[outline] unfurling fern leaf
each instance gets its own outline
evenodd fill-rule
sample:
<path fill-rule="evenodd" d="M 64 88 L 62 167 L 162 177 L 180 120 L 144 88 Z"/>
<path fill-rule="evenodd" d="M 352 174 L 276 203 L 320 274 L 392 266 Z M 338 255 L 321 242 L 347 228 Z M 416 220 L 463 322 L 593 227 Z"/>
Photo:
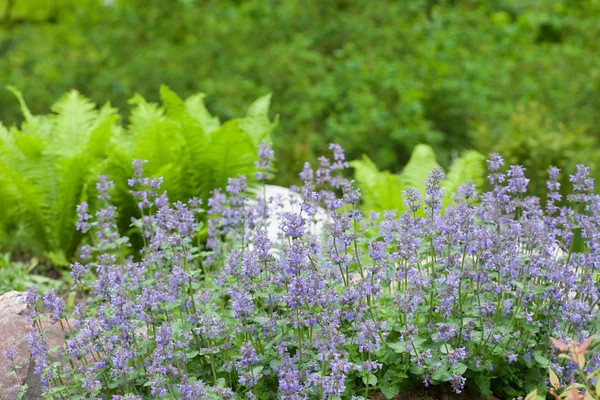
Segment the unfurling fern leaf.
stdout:
<path fill-rule="evenodd" d="M 425 195 L 425 183 L 431 171 L 435 168 L 441 168 L 436 159 L 435 154 L 430 146 L 422 144 L 416 146 L 407 165 L 399 174 L 393 174 L 387 171 L 379 171 L 374 163 L 365 155 L 361 161 L 352 161 L 349 165 L 355 169 L 354 177 L 362 193 L 363 204 L 365 209 L 379 212 L 389 210 L 404 211 L 404 206 L 402 192 L 410 187 L 417 189 L 423 199 Z M 472 181 L 479 189 L 483 185 L 485 173 L 485 157 L 476 151 L 466 151 L 452 163 L 446 176 L 441 185 L 445 190 L 443 201 L 443 207 L 451 203 L 456 189 L 467 181 Z"/>

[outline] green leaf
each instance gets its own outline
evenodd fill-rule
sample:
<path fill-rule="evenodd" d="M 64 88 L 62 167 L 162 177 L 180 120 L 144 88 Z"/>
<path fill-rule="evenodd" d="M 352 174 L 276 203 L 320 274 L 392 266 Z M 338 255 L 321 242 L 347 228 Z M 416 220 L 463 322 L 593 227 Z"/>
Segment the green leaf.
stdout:
<path fill-rule="evenodd" d="M 550 360 L 549 360 L 545 357 L 542 355 L 541 351 L 538 350 L 533 353 L 534 357 L 535 360 L 544 368 L 548 367 L 549 363 L 550 365 Z"/>
<path fill-rule="evenodd" d="M 397 342 L 395 343 L 388 343 L 388 347 L 389 347 L 397 353 L 405 353 L 406 351 L 406 344 L 403 342 Z"/>
<path fill-rule="evenodd" d="M 254 171 L 254 163 L 257 157 L 255 148 L 249 136 L 240 130 L 238 121 L 228 121 L 217 131 L 213 133 L 209 146 L 211 150 L 208 156 L 208 163 L 210 167 L 211 187 L 226 187 L 228 178 Z"/>
<path fill-rule="evenodd" d="M 373 374 L 369 374 L 362 377 L 362 380 L 365 385 L 375 386 L 377 383 L 377 377 Z"/>
<path fill-rule="evenodd" d="M 188 97 L 185 101 L 187 109 L 190 115 L 199 122 L 206 135 L 210 135 L 214 131 L 220 128 L 221 124 L 218 117 L 213 117 L 206 108 L 204 104 L 204 100 L 205 95 L 201 93 Z"/>
<path fill-rule="evenodd" d="M 190 351 L 185 353 L 187 357 L 191 359 L 197 356 L 198 354 L 199 356 L 199 351 L 193 350 L 195 351 Z"/>
<path fill-rule="evenodd" d="M 425 192 L 425 183 L 429 176 L 429 173 L 435 168 L 441 168 L 436 159 L 435 153 L 430 146 L 423 144 L 418 144 L 413 150 L 410 159 L 400 174 L 400 178 L 401 182 L 404 187 L 411 187 L 418 190 L 423 195 Z"/>
<path fill-rule="evenodd" d="M 476 187 L 481 189 L 485 183 L 484 178 L 486 174 L 485 156 L 478 152 L 473 150 L 466 151 L 452 163 L 445 178 L 442 182 L 442 186 L 445 190 L 444 199 L 444 203 L 447 204 L 451 201 L 452 196 L 460 186 L 464 185 L 466 181 L 471 181 Z"/>
<path fill-rule="evenodd" d="M 253 368 L 252 369 L 252 374 L 255 375 L 259 375 L 264 369 L 264 367 L 262 366 L 257 366 Z"/>
<path fill-rule="evenodd" d="M 383 394 L 385 395 L 386 399 L 391 399 L 397 395 L 400 391 L 400 387 L 397 384 L 385 383 L 380 388 Z"/>
<path fill-rule="evenodd" d="M 465 373 L 467 369 L 467 367 L 466 365 L 462 363 L 458 363 L 457 366 L 453 366 L 452 369 L 452 374 L 455 375 L 461 375 Z"/>
<path fill-rule="evenodd" d="M 483 396 L 491 396 L 492 394 L 490 387 L 491 385 L 491 380 L 489 377 L 485 376 L 482 374 L 476 374 L 473 379 L 479 390 Z"/>
<path fill-rule="evenodd" d="M 431 373 L 431 378 L 435 381 L 440 382 L 444 382 L 448 381 L 451 375 L 447 365 L 442 365 L 442 366 L 433 371 L 432 375 Z"/>
<path fill-rule="evenodd" d="M 250 137 L 255 147 L 257 147 L 263 141 L 270 141 L 269 136 L 278 123 L 276 122 L 271 122 L 268 115 L 271 99 L 271 94 L 268 94 L 259 98 L 249 106 L 246 117 L 240 120 L 239 127 L 243 131 Z"/>

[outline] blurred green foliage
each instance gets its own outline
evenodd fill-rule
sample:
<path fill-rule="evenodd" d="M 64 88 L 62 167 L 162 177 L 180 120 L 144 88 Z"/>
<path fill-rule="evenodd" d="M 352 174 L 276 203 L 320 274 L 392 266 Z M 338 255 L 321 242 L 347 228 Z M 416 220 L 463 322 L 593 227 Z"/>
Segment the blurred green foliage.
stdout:
<path fill-rule="evenodd" d="M 35 286 L 40 290 L 46 291 L 53 288 L 58 291 L 63 291 L 67 285 L 61 280 L 53 279 L 38 274 L 36 270 L 39 266 L 38 259 L 33 259 L 26 261 L 15 261 L 11 259 L 11 253 L 0 253 L 0 295 L 12 290 L 24 292 L 31 286 Z"/>
<path fill-rule="evenodd" d="M 121 230 L 128 231 L 132 216 L 139 216 L 137 202 L 130 193 L 127 181 L 133 176 L 132 159 L 146 159 L 145 175 L 165 178 L 161 189 L 166 191 L 171 201 L 186 201 L 194 197 L 206 201 L 212 189 L 225 187 L 228 178 L 244 174 L 253 182 L 259 144 L 264 140 L 271 141 L 270 135 L 276 124 L 269 119 L 270 95 L 263 96 L 249 106 L 245 117 L 222 122 L 208 112 L 203 104 L 204 94 L 195 94 L 184 100 L 164 85 L 160 90 L 161 105 L 149 102 L 138 94 L 130 100 L 132 107 L 130 123 L 124 127 L 116 109 L 107 104 L 99 108 L 92 102 L 74 90 L 62 96 L 51 106 L 52 114 L 33 115 L 19 91 L 12 89 L 18 100 L 12 100 L 21 106 L 24 121 L 19 127 L 5 128 L 0 122 L 0 247 L 21 255 L 47 260 L 54 266 L 67 266 L 77 252 L 82 236 L 76 229 L 76 206 L 85 200 L 90 206 L 90 213 L 95 212 L 96 183 L 99 174 L 106 174 L 114 183 L 112 203 L 118 208 Z"/>
<path fill-rule="evenodd" d="M 327 143 L 334 140 L 346 147 L 352 160 L 366 152 L 379 168 L 400 171 L 418 142 L 434 146 L 439 163 L 447 168 L 460 150 L 474 148 L 482 152 L 500 151 L 508 160 L 546 169 L 545 161 L 562 160 L 565 166 L 573 164 L 569 154 L 579 154 L 578 143 L 600 136 L 600 23 L 600 0 L 413 0 L 409 1 L 331 0 L 101 0 L 71 1 L 14 0 L 14 9 L 0 34 L 0 81 L 20 87 L 34 112 L 45 112 L 55 98 L 74 87 L 100 105 L 110 99 L 113 105 L 124 111 L 131 93 L 138 92 L 150 101 L 158 100 L 156 89 L 162 82 L 185 97 L 200 91 L 207 94 L 207 109 L 228 119 L 242 114 L 247 104 L 260 95 L 273 91 L 273 112 L 281 114 L 280 135 L 274 139 L 279 161 L 280 183 L 292 183 L 303 161 L 325 151 Z M 534 131 L 515 129 L 514 119 L 523 117 L 531 102 L 542 105 L 553 122 L 533 127 Z M 18 108 L 7 91 L 0 91 L 0 119 L 9 125 L 19 120 Z M 507 138 L 520 135 L 533 136 L 532 143 L 542 143 L 544 151 L 526 153 Z M 598 157 L 598 152 L 587 147 L 585 162 Z M 546 143 L 547 135 L 565 137 Z M 9 0 L 1 0 L 0 11 Z"/>
<path fill-rule="evenodd" d="M 578 163 L 588 165 L 594 176 L 598 179 L 599 166 L 599 154 L 600 144 L 594 136 L 587 134 L 587 126 L 568 127 L 564 124 L 553 120 L 547 108 L 534 103 L 526 106 L 519 106 L 514 114 L 510 117 L 509 122 L 501 134 L 494 134 L 487 123 L 481 124 L 473 132 L 475 145 L 487 151 L 494 151 L 504 156 L 506 165 L 521 164 L 527 169 L 527 176 L 531 179 L 530 186 L 532 193 L 543 195 L 546 191 L 546 183 L 549 166 L 557 166 L 564 172 L 559 175 L 559 181 L 561 185 L 561 192 L 565 195 L 569 192 L 572 186 L 567 172 L 574 172 Z"/>

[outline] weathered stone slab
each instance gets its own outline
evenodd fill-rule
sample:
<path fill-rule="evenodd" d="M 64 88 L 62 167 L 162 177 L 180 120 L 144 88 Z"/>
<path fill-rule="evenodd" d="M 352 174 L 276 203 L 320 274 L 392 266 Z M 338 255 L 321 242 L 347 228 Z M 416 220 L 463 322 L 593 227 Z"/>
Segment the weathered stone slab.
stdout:
<path fill-rule="evenodd" d="M 33 365 L 27 341 L 28 334 L 33 328 L 32 323 L 28 321 L 26 306 L 24 302 L 26 293 L 11 291 L 0 296 L 0 355 L 13 348 L 16 352 L 15 363 L 21 366 L 18 372 L 19 378 L 15 373 L 10 371 L 10 365 L 5 358 L 0 357 L 0 397 L 4 400 L 16 400 L 18 395 L 11 390 L 15 385 L 19 386 L 26 383 L 30 387 L 24 399 L 41 399 L 41 388 L 38 377 L 33 374 Z M 47 339 L 49 347 L 64 343 L 60 326 L 48 325 Z"/>

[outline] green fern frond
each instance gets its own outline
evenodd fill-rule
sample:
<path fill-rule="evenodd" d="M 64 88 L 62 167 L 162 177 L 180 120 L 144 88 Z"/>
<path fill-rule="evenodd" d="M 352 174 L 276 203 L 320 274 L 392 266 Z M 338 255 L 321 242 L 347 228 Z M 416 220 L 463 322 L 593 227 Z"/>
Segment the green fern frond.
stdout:
<path fill-rule="evenodd" d="M 85 181 L 88 175 L 88 161 L 82 154 L 64 161 L 60 168 L 60 178 L 57 183 L 59 196 L 58 194 L 49 212 L 48 224 L 51 228 L 52 240 L 52 249 L 61 250 L 66 254 L 72 254 L 75 250 L 74 246 L 76 233 L 74 228 L 76 221 L 76 207 L 80 202 Z"/>
<path fill-rule="evenodd" d="M 48 234 L 45 215 L 46 216 L 48 212 L 46 205 L 48 203 L 47 194 L 42 191 L 18 173 L 7 167 L 4 162 L 0 159 L 0 192 L 2 197 L 10 205 L 6 214 L 12 220 L 13 224 L 22 226 L 31 241 L 35 246 L 50 247 L 50 242 Z"/>
<path fill-rule="evenodd" d="M 201 125 L 206 135 L 210 135 L 214 131 L 220 128 L 221 124 L 219 118 L 215 116 L 213 117 L 206 108 L 203 100 L 205 96 L 202 92 L 188 97 L 185 101 L 188 113 Z"/>
<path fill-rule="evenodd" d="M 136 94 L 129 100 L 129 104 L 136 106 L 132 109 L 129 121 L 130 123 L 129 130 L 135 133 L 151 125 L 164 119 L 164 110 L 156 104 L 147 102 L 140 94 Z"/>
<path fill-rule="evenodd" d="M 361 189 L 362 199 L 365 206 L 370 209 L 379 212 L 386 210 L 402 209 L 402 198 L 401 193 L 405 188 L 402 184 L 398 175 L 393 174 L 387 171 L 379 171 L 374 163 L 364 154 L 363 159 L 350 162 L 350 166 L 354 168 L 355 172 L 354 178 Z"/>
<path fill-rule="evenodd" d="M 131 216 L 138 216 L 139 210 L 126 182 L 132 175 L 131 161 L 135 158 L 149 160 L 144 169 L 147 176 L 160 176 L 164 178 L 163 190 L 167 190 L 170 200 L 186 200 L 194 196 L 206 199 L 212 189 L 226 186 L 228 178 L 244 173 L 252 183 L 260 140 L 268 139 L 277 122 L 271 122 L 268 117 L 270 95 L 260 98 L 249 107 L 247 116 L 221 124 L 218 118 L 211 115 L 204 105 L 202 94 L 196 94 L 184 100 L 164 85 L 160 90 L 162 106 L 148 102 L 138 94 L 129 101 L 133 106 L 129 125 L 123 129 L 117 111 L 107 103 L 99 109 L 90 101 L 74 90 L 59 99 L 51 108 L 54 113 L 47 115 L 32 115 L 18 89 L 11 89 L 20 103 L 25 120 L 20 127 L 6 128 L 0 124 L 0 244 L 29 251 L 37 256 L 43 255 L 54 264 L 65 265 L 73 256 L 82 237 L 75 231 L 76 207 L 83 200 L 89 201 L 91 210 L 96 210 L 95 186 L 98 174 L 107 174 L 115 183 L 112 202 L 118 206 L 120 212 L 119 227 L 124 231 L 129 230 Z"/>
<path fill-rule="evenodd" d="M 87 142 L 87 135 L 90 131 L 98 117 L 99 113 L 95 108 L 95 104 L 81 95 L 76 90 L 72 90 L 57 101 L 50 109 L 55 113 L 51 118 L 54 124 L 53 131 L 49 145 L 49 151 L 55 156 L 61 158 L 68 158 L 74 156 L 84 147 Z"/>
<path fill-rule="evenodd" d="M 19 102 L 21 110 L 25 119 L 25 120 L 21 127 L 21 131 L 26 134 L 35 135 L 39 137 L 49 137 L 52 132 L 52 122 L 45 116 L 35 116 L 31 113 L 21 92 L 16 88 L 12 86 L 8 86 L 7 89 L 13 93 Z"/>
<path fill-rule="evenodd" d="M 400 174 L 400 180 L 405 188 L 411 187 L 418 190 L 423 195 L 425 192 L 425 183 L 428 178 L 430 172 L 435 168 L 441 168 L 437 161 L 434 151 L 430 146 L 423 144 L 418 144 L 412 151 L 410 159 Z"/>
<path fill-rule="evenodd" d="M 209 157 L 211 180 L 206 183 L 205 191 L 211 188 L 222 188 L 226 186 L 228 177 L 235 177 L 240 174 L 246 174 L 250 171 L 254 171 L 254 162 L 257 160 L 256 149 L 250 136 L 241 130 L 239 126 L 239 121 L 232 120 L 227 122 L 217 131 L 213 132 L 209 145 L 210 150 Z M 253 175 L 249 173 L 248 180 L 253 180 Z"/>
<path fill-rule="evenodd" d="M 387 171 L 379 171 L 375 164 L 365 155 L 361 161 L 352 161 L 349 165 L 355 169 L 355 179 L 362 193 L 363 205 L 365 209 L 374 211 L 395 210 L 400 213 L 405 209 L 401 192 L 410 187 L 417 189 L 423 199 L 426 194 L 426 181 L 431 171 L 435 168 L 441 168 L 436 159 L 435 154 L 430 146 L 422 144 L 415 147 L 409 161 L 400 174 L 393 174 Z M 444 207 L 450 203 L 457 188 L 470 180 L 480 189 L 485 175 L 485 157 L 474 151 L 467 151 L 454 161 L 441 185 L 445 190 L 443 201 Z"/>
<path fill-rule="evenodd" d="M 451 201 L 452 196 L 460 186 L 464 185 L 466 181 L 471 181 L 477 188 L 481 189 L 485 183 L 484 178 L 486 173 L 485 156 L 478 152 L 473 150 L 466 151 L 452 163 L 442 183 L 442 186 L 445 190 L 444 202 L 447 203 Z"/>
<path fill-rule="evenodd" d="M 259 98 L 249 106 L 246 117 L 240 121 L 240 129 L 248 134 L 255 146 L 258 146 L 263 141 L 271 141 L 270 134 L 275 128 L 278 122 L 278 117 L 276 117 L 275 121 L 271 122 L 268 115 L 272 95 L 270 93 Z"/>

